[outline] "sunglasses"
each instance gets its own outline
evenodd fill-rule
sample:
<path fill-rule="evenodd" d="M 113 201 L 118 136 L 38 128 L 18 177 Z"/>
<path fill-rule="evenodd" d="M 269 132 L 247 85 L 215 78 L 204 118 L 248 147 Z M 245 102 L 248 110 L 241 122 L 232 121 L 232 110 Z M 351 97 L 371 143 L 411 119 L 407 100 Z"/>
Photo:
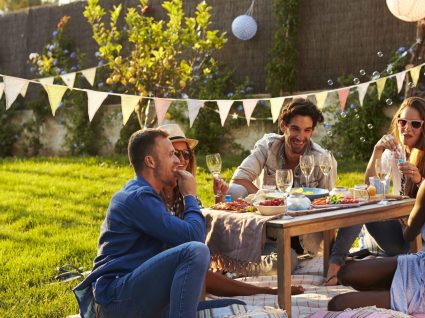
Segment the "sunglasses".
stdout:
<path fill-rule="evenodd" d="M 397 118 L 397 124 L 400 128 L 404 128 L 405 127 L 408 122 L 412 128 L 417 129 L 421 128 L 424 122 L 423 120 L 413 120 L 403 119 L 399 118 L 398 120 Z"/>
<path fill-rule="evenodd" d="M 192 152 L 189 150 L 175 150 L 174 152 L 175 156 L 177 156 L 179 158 L 183 158 L 185 160 L 190 160 L 192 157 Z"/>

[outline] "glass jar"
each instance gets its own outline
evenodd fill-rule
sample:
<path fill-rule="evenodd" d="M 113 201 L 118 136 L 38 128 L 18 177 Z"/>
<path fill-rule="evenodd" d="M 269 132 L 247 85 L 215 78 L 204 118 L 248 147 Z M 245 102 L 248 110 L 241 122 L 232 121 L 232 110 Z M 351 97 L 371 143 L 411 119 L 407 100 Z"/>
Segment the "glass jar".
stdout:
<path fill-rule="evenodd" d="M 287 202 L 288 210 L 291 211 L 306 210 L 310 208 L 311 204 L 311 200 L 304 195 L 299 193 L 293 193 L 295 194 L 290 194 L 287 199 Z"/>
<path fill-rule="evenodd" d="M 351 197 L 351 194 L 349 190 L 345 187 L 334 187 L 329 194 L 332 195 L 336 195 L 338 194 L 342 196 L 343 197 Z"/>

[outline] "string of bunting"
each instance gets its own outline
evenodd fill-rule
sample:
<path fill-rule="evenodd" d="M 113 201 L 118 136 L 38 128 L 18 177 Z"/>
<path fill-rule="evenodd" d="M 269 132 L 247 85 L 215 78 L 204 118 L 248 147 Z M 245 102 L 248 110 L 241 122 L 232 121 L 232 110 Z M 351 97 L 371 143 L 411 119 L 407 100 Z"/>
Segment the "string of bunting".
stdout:
<path fill-rule="evenodd" d="M 200 108 L 204 107 L 206 102 L 216 102 L 222 126 L 224 124 L 229 114 L 231 107 L 236 100 L 242 102 L 244 113 L 248 127 L 251 120 L 257 120 L 251 116 L 256 106 L 259 101 L 270 101 L 272 119 L 274 123 L 278 118 L 281 108 L 286 100 L 300 97 L 305 98 L 312 95 L 315 97 L 318 108 L 323 109 L 326 99 L 330 93 L 337 93 L 342 111 L 344 111 L 350 90 L 355 89 L 358 93 L 358 97 L 361 107 L 363 104 L 364 98 L 368 88 L 372 84 L 376 84 L 378 99 L 380 99 L 386 83 L 389 78 L 395 78 L 398 92 L 401 91 L 407 72 L 409 72 L 414 86 L 416 86 L 420 76 L 420 72 L 425 62 L 410 69 L 366 82 L 345 87 L 312 93 L 278 97 L 272 98 L 257 98 L 233 100 L 204 100 L 185 98 L 181 99 L 123 94 L 83 89 L 74 87 L 75 78 L 77 73 L 81 73 L 92 86 L 94 85 L 97 67 L 95 67 L 72 73 L 61 75 L 62 79 L 66 85 L 60 85 L 54 84 L 54 77 L 50 77 L 31 80 L 0 74 L 4 81 L 0 83 L 0 100 L 4 92 L 6 100 L 6 111 L 10 108 L 20 93 L 25 98 L 29 83 L 42 85 L 47 92 L 49 101 L 53 116 L 54 116 L 62 100 L 65 93 L 68 89 L 86 92 L 88 100 L 88 112 L 90 122 L 108 95 L 121 97 L 121 105 L 123 122 L 124 126 L 137 105 L 141 99 L 149 99 L 154 101 L 155 109 L 159 125 L 161 124 L 172 102 L 178 101 L 187 103 L 190 126 L 192 126 L 199 112 Z M 235 119 L 235 113 L 231 116 Z"/>

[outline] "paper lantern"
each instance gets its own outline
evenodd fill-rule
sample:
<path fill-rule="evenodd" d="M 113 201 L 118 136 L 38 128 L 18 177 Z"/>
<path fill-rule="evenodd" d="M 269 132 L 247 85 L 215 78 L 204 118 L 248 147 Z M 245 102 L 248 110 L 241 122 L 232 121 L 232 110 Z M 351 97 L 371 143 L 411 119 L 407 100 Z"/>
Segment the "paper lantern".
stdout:
<path fill-rule="evenodd" d="M 425 18 L 425 0 L 386 0 L 387 5 L 391 13 L 399 19 L 408 22 L 412 22 L 420 20 Z"/>
<path fill-rule="evenodd" d="M 245 14 L 246 15 L 241 15 L 237 17 L 233 20 L 231 28 L 232 28 L 232 32 L 235 36 L 236 37 L 241 40 L 248 40 L 254 37 L 257 31 L 257 24 L 253 17 Z"/>

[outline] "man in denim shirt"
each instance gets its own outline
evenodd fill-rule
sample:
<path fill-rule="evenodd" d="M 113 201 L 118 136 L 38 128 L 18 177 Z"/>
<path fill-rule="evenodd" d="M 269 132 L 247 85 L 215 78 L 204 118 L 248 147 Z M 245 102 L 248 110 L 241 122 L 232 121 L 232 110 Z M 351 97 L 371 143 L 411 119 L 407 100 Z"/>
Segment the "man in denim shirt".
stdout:
<path fill-rule="evenodd" d="M 130 139 L 128 149 L 129 159 L 137 176 L 126 183 L 122 189 L 113 196 L 101 227 L 97 253 L 92 273 L 74 289 L 79 304 L 81 316 L 85 318 L 98 316 L 103 317 L 159 317 L 163 313 L 169 311 L 169 317 L 196 317 L 196 312 L 205 276 L 210 260 L 209 249 L 203 244 L 205 237 L 205 222 L 196 199 L 196 183 L 194 178 L 189 172 L 176 170 L 180 160 L 175 154 L 174 148 L 166 132 L 156 129 L 148 129 L 134 133 Z M 166 186 L 175 187 L 177 180 L 184 199 L 183 219 L 176 218 L 169 213 L 159 193 Z"/>
<path fill-rule="evenodd" d="M 258 187 L 270 185 L 276 186 L 275 175 L 277 169 L 292 169 L 294 177 L 294 187 L 300 187 L 304 186 L 318 188 L 332 189 L 335 184 L 337 172 L 337 163 L 335 159 L 332 155 L 332 168 L 327 179 L 319 168 L 319 159 L 321 154 L 327 154 L 326 150 L 311 140 L 312 135 L 317 124 L 323 122 L 324 118 L 321 112 L 313 103 L 306 99 L 298 98 L 282 109 L 279 120 L 279 127 L 283 135 L 273 133 L 267 134 L 255 144 L 254 148 L 249 155 L 234 172 L 228 193 L 231 194 L 233 199 L 239 198 L 258 191 Z M 314 169 L 309 179 L 309 184 L 306 186 L 306 179 L 301 172 L 299 164 L 301 155 L 314 155 Z M 310 249 L 305 245 L 305 249 L 311 252 L 316 252 L 318 248 L 318 239 L 314 239 L 315 243 L 308 239 L 312 246 Z M 298 255 L 303 252 L 301 247 L 297 243 L 293 243 L 293 248 L 297 249 Z"/>

